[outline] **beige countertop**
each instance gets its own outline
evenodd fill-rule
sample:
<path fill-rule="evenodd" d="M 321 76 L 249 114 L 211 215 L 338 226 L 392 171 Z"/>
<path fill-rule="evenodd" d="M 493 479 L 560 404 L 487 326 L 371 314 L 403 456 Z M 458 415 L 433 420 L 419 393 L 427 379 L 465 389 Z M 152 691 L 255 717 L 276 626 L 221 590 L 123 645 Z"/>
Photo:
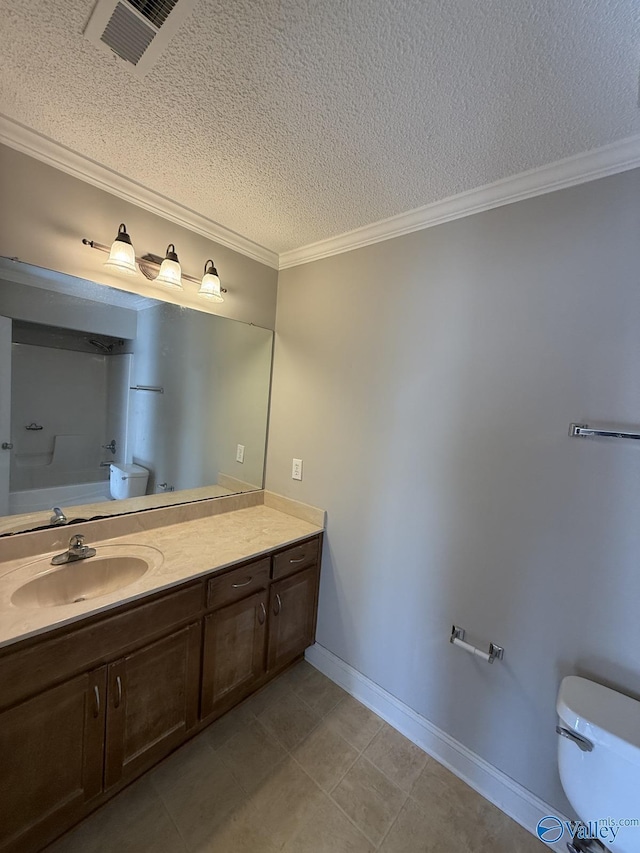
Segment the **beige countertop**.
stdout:
<path fill-rule="evenodd" d="M 125 554 L 128 546 L 152 546 L 163 555 L 141 578 L 116 591 L 77 603 L 55 606 L 26 608 L 14 606 L 11 599 L 17 589 L 43 572 L 42 560 L 46 560 L 46 571 L 55 570 L 48 562 L 59 549 L 46 553 L 0 562 L 0 647 L 95 614 L 223 568 L 318 533 L 323 529 L 323 512 L 297 512 L 293 502 L 266 492 L 265 504 L 236 509 L 148 530 L 132 531 L 108 539 L 92 540 L 88 535 L 86 544 L 95 547 L 99 556 L 101 546 L 117 546 Z M 82 524 L 68 529 L 70 533 L 82 533 Z M 276 506 L 266 506 L 267 501 Z M 87 559 L 88 570 L 91 558 Z"/>
<path fill-rule="evenodd" d="M 64 512 L 68 519 L 110 516 L 161 507 L 168 507 L 189 502 L 232 495 L 247 491 L 260 491 L 256 487 L 225 476 L 225 483 L 173 492 L 166 492 L 115 501 L 111 500 L 87 504 L 64 506 Z M 51 508 L 47 510 L 0 517 L 0 534 L 25 531 L 48 525 L 52 514 Z M 104 484 L 108 489 L 108 480 Z"/>

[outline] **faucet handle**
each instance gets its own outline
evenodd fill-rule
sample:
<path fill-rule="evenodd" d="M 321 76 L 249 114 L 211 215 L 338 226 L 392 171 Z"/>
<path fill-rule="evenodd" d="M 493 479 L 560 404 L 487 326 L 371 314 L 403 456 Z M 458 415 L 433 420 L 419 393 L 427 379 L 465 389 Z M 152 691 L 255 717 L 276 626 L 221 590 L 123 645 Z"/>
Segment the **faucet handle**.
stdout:
<path fill-rule="evenodd" d="M 52 507 L 53 515 L 50 520 L 50 524 L 56 525 L 60 525 L 67 524 L 68 520 L 64 513 L 60 507 Z"/>
<path fill-rule="evenodd" d="M 70 548 L 79 548 L 84 547 L 85 536 L 81 534 L 74 534 L 70 539 L 69 544 Z"/>

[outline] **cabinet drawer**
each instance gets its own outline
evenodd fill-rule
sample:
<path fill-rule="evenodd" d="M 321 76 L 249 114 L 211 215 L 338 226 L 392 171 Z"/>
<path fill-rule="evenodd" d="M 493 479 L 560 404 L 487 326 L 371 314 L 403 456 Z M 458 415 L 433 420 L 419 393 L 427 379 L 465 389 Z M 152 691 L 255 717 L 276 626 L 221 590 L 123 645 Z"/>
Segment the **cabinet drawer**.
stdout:
<path fill-rule="evenodd" d="M 269 579 L 270 559 L 267 558 L 215 577 L 209 580 L 207 588 L 207 607 L 217 607 L 237 601 L 266 587 Z"/>
<path fill-rule="evenodd" d="M 317 562 L 319 549 L 319 540 L 317 537 L 292 547 L 274 556 L 273 562 L 272 579 L 278 579 L 284 577 L 303 568 L 314 565 Z"/>

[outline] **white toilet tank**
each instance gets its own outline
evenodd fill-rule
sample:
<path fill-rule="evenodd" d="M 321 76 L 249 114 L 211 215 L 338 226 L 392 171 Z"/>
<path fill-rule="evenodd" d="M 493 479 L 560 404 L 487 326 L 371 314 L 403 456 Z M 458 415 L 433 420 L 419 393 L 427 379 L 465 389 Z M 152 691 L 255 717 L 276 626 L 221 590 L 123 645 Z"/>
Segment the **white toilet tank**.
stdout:
<path fill-rule="evenodd" d="M 593 746 L 592 751 L 584 751 L 568 737 L 558 736 L 558 759 L 561 782 L 568 799 L 583 823 L 611 819 L 621 821 L 640 818 L 640 702 L 601 685 L 576 676 L 563 678 L 557 700 L 557 712 L 560 719 L 560 727 L 585 739 Z M 638 853 L 640 849 L 640 826 L 619 827 L 613 842 L 611 833 L 599 837 L 607 847 L 620 853 Z"/>
<path fill-rule="evenodd" d="M 117 500 L 145 495 L 149 476 L 149 470 L 141 466 L 133 464 L 110 464 L 110 494 L 112 499 Z"/>

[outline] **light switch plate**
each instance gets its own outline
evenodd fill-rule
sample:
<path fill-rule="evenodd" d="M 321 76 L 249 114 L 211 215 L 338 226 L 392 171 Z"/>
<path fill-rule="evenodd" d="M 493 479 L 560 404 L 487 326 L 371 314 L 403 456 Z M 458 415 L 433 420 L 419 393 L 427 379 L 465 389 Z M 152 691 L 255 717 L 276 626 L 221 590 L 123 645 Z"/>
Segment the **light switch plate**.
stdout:
<path fill-rule="evenodd" d="M 243 464 L 244 460 L 245 446 L 241 444 L 237 445 L 236 461 Z"/>
<path fill-rule="evenodd" d="M 303 463 L 301 459 L 294 458 L 292 466 L 292 479 L 298 480 L 302 480 L 302 469 Z"/>

